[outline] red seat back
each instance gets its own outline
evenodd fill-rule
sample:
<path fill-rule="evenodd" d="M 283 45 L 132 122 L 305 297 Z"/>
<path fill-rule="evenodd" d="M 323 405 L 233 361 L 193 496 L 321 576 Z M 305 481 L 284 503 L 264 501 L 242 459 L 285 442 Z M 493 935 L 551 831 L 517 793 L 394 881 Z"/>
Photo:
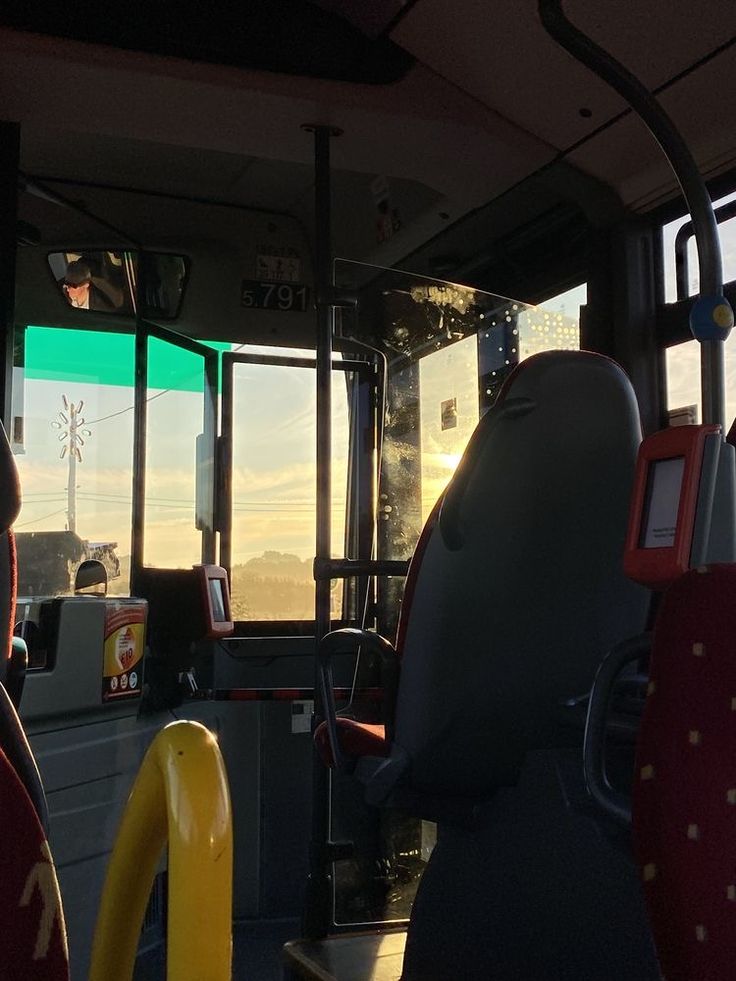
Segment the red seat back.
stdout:
<path fill-rule="evenodd" d="M 20 510 L 21 499 L 18 478 L 11 450 L 3 429 L 0 424 L 0 683 L 5 680 L 6 659 L 9 655 L 14 623 L 17 579 L 15 543 L 10 529 Z"/>
<path fill-rule="evenodd" d="M 688 572 L 666 592 L 655 626 L 647 703 L 641 727 L 633 802 L 635 846 L 663 976 L 669 981 L 713 981 L 735 977 L 736 931 L 736 604 L 736 565 L 718 565 Z"/>
<path fill-rule="evenodd" d="M 0 976 L 6 981 L 68 981 L 69 970 L 65 928 L 57 880 L 48 845 L 33 804 L 5 754 L 0 749 L 0 824 L 3 842 L 0 853 Z"/>

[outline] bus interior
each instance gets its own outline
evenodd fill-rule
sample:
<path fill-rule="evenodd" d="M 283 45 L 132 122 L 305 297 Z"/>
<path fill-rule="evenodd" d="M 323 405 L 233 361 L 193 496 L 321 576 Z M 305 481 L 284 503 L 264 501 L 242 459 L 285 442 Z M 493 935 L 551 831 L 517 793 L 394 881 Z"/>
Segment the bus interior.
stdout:
<path fill-rule="evenodd" d="M 61 902 L 23 878 L 20 897 L 7 896 L 0 973 L 9 979 L 432 981 L 706 981 L 727 981 L 736 932 L 736 855 L 687 811 L 710 793 L 707 765 L 689 762 L 693 747 L 727 760 L 736 737 L 707 745 L 727 688 L 736 552 L 736 467 L 729 429 L 736 416 L 736 352 L 729 338 L 736 282 L 736 5 L 725 0 L 619 1 L 262 0 L 238 7 L 130 3 L 62 8 L 9 3 L 0 10 L 0 296 L 4 337 L 0 607 L 12 622 L 0 694 L 0 804 L 4 838 L 38 842 Z M 700 875 L 724 862 L 723 908 L 708 918 Z M 10 957 L 27 917 L 45 923 L 20 969 Z M 4 804 L 20 779 L 26 817 Z M 191 853 L 196 836 L 227 873 Z M 681 752 L 657 734 L 684 725 Z M 669 812 L 681 820 L 683 845 L 662 823 Z M 680 669 L 668 652 L 686 643 L 692 658 Z"/>

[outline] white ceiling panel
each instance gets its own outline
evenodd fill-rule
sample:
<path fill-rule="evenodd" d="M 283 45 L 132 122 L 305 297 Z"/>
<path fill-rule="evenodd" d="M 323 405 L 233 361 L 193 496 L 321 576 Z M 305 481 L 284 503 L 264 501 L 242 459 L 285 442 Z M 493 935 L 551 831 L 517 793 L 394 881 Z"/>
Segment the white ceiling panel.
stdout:
<path fill-rule="evenodd" d="M 624 106 L 620 98 L 550 39 L 541 25 L 535 0 L 457 0 L 451 4 L 441 0 L 419 0 L 391 36 L 423 63 L 523 129 L 559 149 L 571 146 Z M 577 26 L 601 42 L 649 87 L 656 87 L 695 62 L 736 33 L 736 3 L 732 0 L 646 0 L 637 4 L 626 0 L 574 0 L 565 4 L 566 13 Z M 593 113 L 588 119 L 579 115 L 581 107 Z"/>

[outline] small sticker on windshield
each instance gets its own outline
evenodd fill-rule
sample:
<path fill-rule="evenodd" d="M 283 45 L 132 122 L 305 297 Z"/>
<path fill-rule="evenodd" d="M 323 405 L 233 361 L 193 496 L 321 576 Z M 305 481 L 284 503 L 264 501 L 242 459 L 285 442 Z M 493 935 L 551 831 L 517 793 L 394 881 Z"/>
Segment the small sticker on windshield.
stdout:
<path fill-rule="evenodd" d="M 457 413 L 457 400 L 454 396 L 453 398 L 445 400 L 441 402 L 441 430 L 443 431 L 456 428 L 458 424 Z"/>

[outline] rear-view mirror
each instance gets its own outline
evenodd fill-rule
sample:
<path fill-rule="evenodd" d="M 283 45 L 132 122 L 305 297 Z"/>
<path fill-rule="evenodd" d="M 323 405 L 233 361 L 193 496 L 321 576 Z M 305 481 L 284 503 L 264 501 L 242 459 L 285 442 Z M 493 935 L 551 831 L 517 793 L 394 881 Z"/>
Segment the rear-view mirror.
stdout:
<path fill-rule="evenodd" d="M 158 319 L 173 319 L 178 316 L 188 275 L 188 263 L 184 256 L 163 253 L 99 250 L 71 249 L 63 251 L 48 254 L 49 267 L 57 287 L 66 303 L 75 309 L 130 317 L 135 315 L 139 305 L 142 316 Z"/>

